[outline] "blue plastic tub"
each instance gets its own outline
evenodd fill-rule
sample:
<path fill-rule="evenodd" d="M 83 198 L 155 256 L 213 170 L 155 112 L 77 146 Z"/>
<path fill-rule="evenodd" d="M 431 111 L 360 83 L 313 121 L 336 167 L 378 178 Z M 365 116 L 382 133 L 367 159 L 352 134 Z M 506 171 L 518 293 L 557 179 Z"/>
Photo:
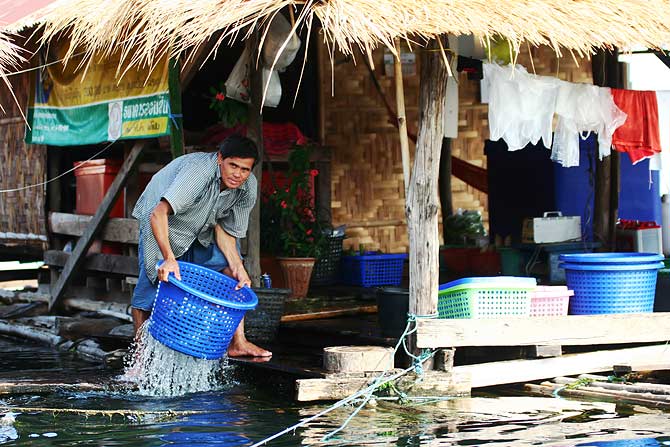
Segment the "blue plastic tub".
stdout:
<path fill-rule="evenodd" d="M 624 253 L 582 253 L 562 254 L 558 257 L 560 261 L 576 264 L 597 264 L 601 265 L 622 264 L 646 264 L 665 260 L 663 256 L 658 254 L 648 253 L 626 252 Z"/>
<path fill-rule="evenodd" d="M 588 263 L 584 264 L 569 262 L 560 265 L 566 272 L 566 279 L 568 288 L 574 290 L 574 295 L 570 301 L 569 313 L 575 315 L 621 313 L 640 313 L 653 311 L 654 301 L 658 270 L 665 265 L 661 262 L 656 262 L 624 264 L 605 261 L 605 264 Z"/>
<path fill-rule="evenodd" d="M 173 349 L 192 356 L 205 359 L 218 359 L 224 356 L 235 331 L 246 311 L 256 308 L 258 300 L 253 291 L 247 287 L 235 291 L 236 281 L 218 272 L 193 264 L 179 261 L 181 281 L 170 275 L 168 283 L 160 281 L 148 328 L 149 332 L 156 340 Z"/>

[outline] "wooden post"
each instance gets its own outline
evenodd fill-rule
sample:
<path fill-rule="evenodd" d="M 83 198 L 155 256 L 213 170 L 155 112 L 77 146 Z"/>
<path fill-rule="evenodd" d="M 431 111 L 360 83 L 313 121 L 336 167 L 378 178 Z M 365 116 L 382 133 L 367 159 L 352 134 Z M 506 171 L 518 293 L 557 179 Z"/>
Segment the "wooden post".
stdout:
<path fill-rule="evenodd" d="M 245 267 L 252 281 L 253 287 L 258 287 L 260 283 L 261 270 L 260 265 L 260 203 L 262 172 L 264 154 L 262 124 L 262 109 L 261 105 L 264 87 L 262 76 L 262 67 L 256 64 L 257 60 L 261 64 L 258 54 L 260 50 L 260 31 L 256 29 L 248 43 L 250 47 L 249 76 L 250 103 L 248 109 L 248 116 L 247 137 L 256 143 L 259 153 L 259 161 L 253 170 L 254 174 L 258 181 L 257 200 L 250 214 L 247 238 L 247 252 L 245 260 Z"/>
<path fill-rule="evenodd" d="M 170 142 L 172 155 L 173 159 L 183 155 L 184 144 L 183 135 L 183 127 L 182 108 L 180 74 L 180 63 L 178 59 L 170 59 L 168 63 L 169 65 L 168 81 L 169 85 L 170 109 L 171 116 L 169 120 L 170 132 Z"/>
<path fill-rule="evenodd" d="M 452 147 L 450 138 L 443 138 L 441 150 L 439 174 L 439 194 L 443 221 L 448 216 L 453 215 L 452 180 L 451 182 L 452 172 Z M 443 229 L 443 239 L 446 241 L 448 237 L 444 226 Z"/>
<path fill-rule="evenodd" d="M 443 134 L 443 117 L 448 73 L 434 39 L 421 53 L 419 111 L 419 126 L 413 172 L 411 177 L 407 205 L 410 251 L 409 261 L 410 279 L 410 291 L 409 312 L 418 315 L 427 315 L 436 313 L 437 307 L 439 237 L 438 239 L 438 175 Z M 412 349 L 416 346 L 415 339 L 411 339 Z"/>
<path fill-rule="evenodd" d="M 613 149 L 611 155 L 596 163 L 596 174 L 594 208 L 594 235 L 595 239 L 602 242 L 605 250 L 611 250 L 615 249 L 616 227 L 616 222 L 618 215 L 618 209 L 620 185 L 620 154 Z M 592 72 L 594 85 L 616 88 L 622 88 L 622 84 L 618 58 L 618 51 L 615 47 L 612 51 L 600 50 L 592 57 Z"/>
<path fill-rule="evenodd" d="M 146 140 L 140 140 L 134 145 L 130 155 L 126 159 L 119 172 L 110 186 L 95 214 L 92 218 L 83 235 L 79 238 L 58 279 L 51 292 L 51 299 L 49 305 L 50 310 L 55 306 L 62 297 L 67 287 L 70 283 L 73 277 L 75 272 L 85 259 L 85 255 L 93 241 L 97 233 L 102 229 L 103 225 L 121 191 L 125 185 L 130 174 L 138 163 L 140 155 L 146 144 Z"/>
<path fill-rule="evenodd" d="M 395 38 L 394 44 L 397 52 L 397 57 L 394 58 L 395 92 L 396 94 L 397 116 L 402 161 L 404 185 L 405 189 L 405 197 L 407 197 L 410 179 L 410 165 L 409 146 L 405 105 L 402 66 L 400 58 L 401 56 L 401 49 L 399 39 Z"/>

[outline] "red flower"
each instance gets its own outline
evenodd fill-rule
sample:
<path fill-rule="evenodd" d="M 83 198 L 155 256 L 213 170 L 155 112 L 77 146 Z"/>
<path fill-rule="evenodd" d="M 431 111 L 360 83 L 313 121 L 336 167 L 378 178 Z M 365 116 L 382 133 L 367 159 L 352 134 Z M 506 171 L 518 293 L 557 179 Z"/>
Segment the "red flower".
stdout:
<path fill-rule="evenodd" d="M 216 94 L 215 98 L 217 101 L 221 101 L 225 100 L 225 95 L 222 93 L 220 92 Z"/>
<path fill-rule="evenodd" d="M 280 206 L 285 209 L 287 208 L 287 203 L 285 201 L 281 201 Z"/>
<path fill-rule="evenodd" d="M 310 174 L 313 178 L 314 177 L 319 174 L 319 171 L 316 169 L 312 169 L 310 170 Z"/>
<path fill-rule="evenodd" d="M 306 232 L 307 235 L 311 235 L 312 233 L 312 229 L 308 229 Z"/>

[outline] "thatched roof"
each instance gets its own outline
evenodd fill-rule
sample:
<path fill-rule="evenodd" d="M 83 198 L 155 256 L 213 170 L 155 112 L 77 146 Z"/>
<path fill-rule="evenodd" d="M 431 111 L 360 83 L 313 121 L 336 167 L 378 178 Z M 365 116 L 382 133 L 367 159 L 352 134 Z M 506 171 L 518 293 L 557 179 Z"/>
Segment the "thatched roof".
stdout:
<path fill-rule="evenodd" d="M 322 23 L 325 38 L 335 48 L 349 54 L 357 47 L 366 51 L 381 45 L 391 46 L 395 37 L 419 42 L 440 34 L 473 34 L 483 39 L 500 35 L 517 46 L 526 41 L 532 45 L 548 44 L 558 52 L 565 49 L 588 55 L 596 48 L 615 46 L 625 48 L 634 45 L 657 47 L 670 42 L 670 2 L 666 0 L 366 0 L 109 0 L 56 0 L 26 21 L 14 23 L 10 30 L 33 24 L 42 24 L 44 41 L 60 37 L 63 31 L 70 32 L 74 48 L 107 53 L 121 47 L 125 49 L 128 60 L 137 65 L 149 64 L 170 50 L 175 55 L 199 46 L 220 30 L 224 31 L 219 43 L 249 30 L 249 25 L 265 25 L 274 14 L 288 6 L 296 7 L 296 26 L 312 24 L 315 17 Z"/>

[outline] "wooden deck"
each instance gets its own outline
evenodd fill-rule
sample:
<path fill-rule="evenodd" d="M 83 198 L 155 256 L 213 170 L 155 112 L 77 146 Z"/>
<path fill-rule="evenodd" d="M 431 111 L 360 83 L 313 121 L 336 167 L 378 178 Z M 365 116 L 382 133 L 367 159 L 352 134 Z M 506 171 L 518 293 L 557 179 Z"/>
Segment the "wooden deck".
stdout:
<path fill-rule="evenodd" d="M 449 359 L 429 374 L 434 384 L 447 384 L 449 389 L 462 393 L 477 388 L 505 384 L 530 382 L 562 376 L 611 371 L 615 365 L 628 365 L 634 370 L 670 370 L 670 347 L 665 344 L 670 338 L 670 313 L 645 314 L 604 315 L 474 320 L 443 320 L 429 319 L 419 321 L 416 335 L 419 348 L 441 349 Z M 394 346 L 398 340 L 382 336 L 377 322 L 376 307 L 369 292 L 363 293 L 358 289 L 333 289 L 310 299 L 288 303 L 276 341 L 262 344 L 275 354 L 268 362 L 255 359 L 230 359 L 232 363 L 257 372 L 262 376 L 266 373 L 279 374 L 291 381 L 298 381 L 297 394 L 300 399 L 336 399 L 353 389 L 359 389 L 369 383 L 374 374 L 336 375 L 323 369 L 322 350 L 330 346 Z M 45 306 L 18 304 L 25 301 L 43 302 L 47 299 L 41 295 L 22 292 L 2 292 L 0 297 L 6 304 L 0 308 L 7 315 L 0 319 L 0 333 L 16 337 L 28 337 L 46 343 L 63 343 L 63 328 L 69 326 L 53 317 L 38 315 L 45 312 Z M 119 360 L 130 338 L 97 334 L 99 345 L 73 344 L 85 355 L 99 355 L 102 361 Z M 128 305 L 119 303 L 99 303 L 91 307 L 89 301 L 69 299 L 65 303 L 72 312 L 98 310 L 101 316 L 117 318 L 119 325 L 128 325 Z M 397 354 L 395 367 L 406 367 L 407 358 Z M 20 319 L 23 308 L 36 316 Z M 114 351 L 104 351 L 109 345 Z"/>

